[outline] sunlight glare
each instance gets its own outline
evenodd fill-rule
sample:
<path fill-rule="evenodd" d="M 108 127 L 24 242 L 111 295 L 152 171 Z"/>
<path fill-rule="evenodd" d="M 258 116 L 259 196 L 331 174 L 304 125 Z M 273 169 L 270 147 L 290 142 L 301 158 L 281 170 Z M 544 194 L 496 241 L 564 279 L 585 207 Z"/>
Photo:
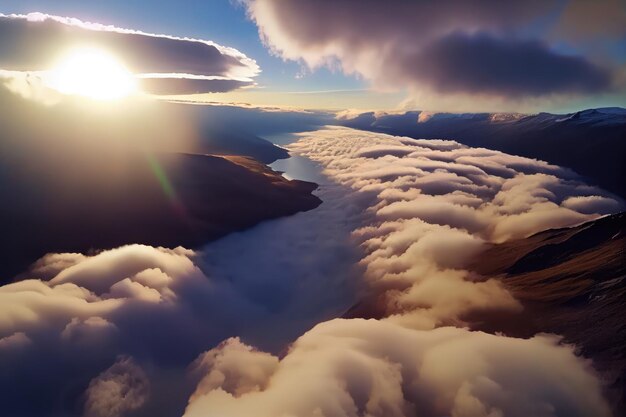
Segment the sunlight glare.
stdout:
<path fill-rule="evenodd" d="M 75 49 L 62 58 L 59 62 L 46 76 L 47 85 L 63 94 L 83 96 L 100 100 L 110 100 L 123 98 L 137 91 L 136 81 L 133 74 L 129 72 L 119 60 L 102 50 L 90 48 Z"/>

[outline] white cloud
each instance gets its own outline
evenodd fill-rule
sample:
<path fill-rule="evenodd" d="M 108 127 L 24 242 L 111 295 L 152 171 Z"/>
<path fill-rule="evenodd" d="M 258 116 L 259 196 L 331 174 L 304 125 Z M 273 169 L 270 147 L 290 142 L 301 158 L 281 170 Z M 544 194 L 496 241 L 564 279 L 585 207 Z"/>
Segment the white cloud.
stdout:
<path fill-rule="evenodd" d="M 498 281 L 475 277 L 463 267 L 484 248 L 485 243 L 521 238 L 546 229 L 571 226 L 599 217 L 585 210 L 577 211 L 573 201 L 603 200 L 604 204 L 602 215 L 618 210 L 623 204 L 600 190 L 578 182 L 570 171 L 544 162 L 510 155 L 491 150 L 470 148 L 452 141 L 432 140 L 415 140 L 342 128 L 328 128 L 315 132 L 301 134 L 301 139 L 290 147 L 292 151 L 310 158 L 323 166 L 327 175 L 358 194 L 371 195 L 373 200 L 365 209 L 373 215 L 370 223 L 354 232 L 365 253 L 361 263 L 366 269 L 365 276 L 374 293 L 382 293 L 386 313 L 392 315 L 393 320 L 414 328 L 431 328 L 446 324 L 461 324 L 463 316 L 475 310 L 517 310 L 521 307 Z"/>
<path fill-rule="evenodd" d="M 610 415 L 590 365 L 552 336 L 537 336 L 527 341 L 444 326 L 469 327 L 468 314 L 477 311 L 518 311 L 521 307 L 500 281 L 471 273 L 465 268 L 488 243 L 523 237 L 547 228 L 571 225 L 598 217 L 587 209 L 598 201 L 607 210 L 623 205 L 598 189 L 580 184 L 567 170 L 542 162 L 440 140 L 414 140 L 341 128 L 329 128 L 305 134 L 290 149 L 323 165 L 325 178 L 319 193 L 325 202 L 318 209 L 261 225 L 210 244 L 200 253 L 181 248 L 170 249 L 131 245 L 94 254 L 49 254 L 36 263 L 24 280 L 0 286 L 0 366 L 8 372 L 0 375 L 0 386 L 9 391 L 14 414 L 38 413 L 36 407 L 72 407 L 77 398 L 62 400 L 68 380 L 92 378 L 92 383 L 85 386 L 89 415 L 122 415 L 128 411 L 146 416 L 165 404 L 172 413 L 189 399 L 186 415 L 273 416 L 388 416 L 414 414 L 429 416 L 601 416 Z M 357 290 L 368 308 L 378 311 L 381 320 L 331 320 L 302 335 L 283 358 L 250 347 L 234 335 L 276 352 L 314 322 L 339 315 L 350 305 Z M 201 352 L 226 339 L 221 345 L 198 356 L 185 380 L 184 369 Z M 355 272 L 363 278 L 362 287 L 352 286 Z M 135 359 L 121 359 L 104 372 L 120 353 Z M 44 398 L 39 404 L 28 402 L 26 396 Z M 41 378 L 41 384 L 32 387 L 32 378 Z"/>
<path fill-rule="evenodd" d="M 223 92 L 254 84 L 253 78 L 261 72 L 256 62 L 238 50 L 206 40 L 150 33 L 80 20 L 75 18 L 38 13 L 5 15 L 0 13 L 0 26 L 2 30 L 4 44 L 12 47 L 0 47 L 0 69 L 19 71 L 33 78 L 45 73 L 59 58 L 59 54 L 87 44 L 92 48 L 102 49 L 117 57 L 138 79 L 145 91 L 157 94 L 189 94 L 197 92 Z M 24 90 L 25 86 L 17 76 L 10 84 L 15 89 Z M 31 89 L 27 94 L 32 96 L 38 92 Z M 16 49 L 12 45 L 21 46 Z"/>
<path fill-rule="evenodd" d="M 562 205 L 582 213 L 589 214 L 595 213 L 600 214 L 604 214 L 619 211 L 620 205 L 613 199 L 601 196 L 594 195 L 590 196 L 578 196 L 570 197 L 563 201 Z"/>
<path fill-rule="evenodd" d="M 131 411 L 141 407 L 146 401 L 149 395 L 150 383 L 144 371 L 129 357 L 119 357 L 112 366 L 93 379 L 92 379 L 86 392 L 85 417 L 120 417 Z"/>
<path fill-rule="evenodd" d="M 576 357 L 569 346 L 559 346 L 557 337 L 539 336 L 529 339 L 516 339 L 453 328 L 444 328 L 428 331 L 409 330 L 386 321 L 353 319 L 331 321 L 320 324 L 297 340 L 283 359 L 279 362 L 235 343 L 227 343 L 208 353 L 213 357 L 245 354 L 250 355 L 245 362 L 235 364 L 222 384 L 211 375 L 221 370 L 220 364 L 207 368 L 207 378 L 213 379 L 210 390 L 202 384 L 193 396 L 185 412 L 185 417 L 208 416 L 257 417 L 296 416 L 337 417 L 352 416 L 390 417 L 411 415 L 428 416 L 478 417 L 577 416 L 610 416 L 610 411 L 601 396 L 600 386 L 586 362 Z M 263 382 L 256 381 L 253 389 L 234 392 L 232 387 L 248 381 L 247 369 L 260 368 L 269 362 Z"/>
<path fill-rule="evenodd" d="M 477 107 L 485 110 L 530 108 L 557 100 L 564 101 L 576 96 L 592 96 L 623 89 L 623 85 L 615 87 L 612 79 L 619 66 L 613 59 L 595 59 L 599 52 L 585 49 L 585 43 L 567 31 L 561 31 L 559 41 L 570 45 L 572 52 L 566 56 L 553 47 L 554 29 L 559 29 L 559 17 L 566 15 L 566 4 L 553 1 L 510 1 L 505 4 L 483 1 L 442 0 L 435 2 L 390 0 L 383 2 L 376 0 L 337 0 L 331 3 L 308 0 L 298 0 L 287 3 L 275 0 L 243 0 L 250 17 L 258 27 L 261 38 L 271 51 L 282 58 L 301 62 L 313 69 L 323 66 L 360 76 L 372 82 L 377 89 L 409 90 L 410 98 L 404 103 L 420 108 L 476 111 Z M 597 11 L 585 14 L 590 21 L 581 26 L 606 27 L 619 27 L 622 20 L 617 13 L 601 13 Z M 535 21 L 546 14 L 555 18 L 537 30 L 527 30 Z M 614 0 L 601 0 L 595 10 L 614 10 L 617 6 L 604 7 Z M 618 42 L 619 34 L 615 31 L 611 39 Z M 594 39 L 585 32 L 585 39 Z"/>

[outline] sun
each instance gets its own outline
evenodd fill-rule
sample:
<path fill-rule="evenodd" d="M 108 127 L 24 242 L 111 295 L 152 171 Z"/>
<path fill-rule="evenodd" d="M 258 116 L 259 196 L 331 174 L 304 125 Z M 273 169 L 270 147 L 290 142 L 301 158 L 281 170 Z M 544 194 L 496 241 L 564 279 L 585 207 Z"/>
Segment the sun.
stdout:
<path fill-rule="evenodd" d="M 64 94 L 77 95 L 99 100 L 111 100 L 123 98 L 137 91 L 136 81 L 132 73 L 127 70 L 122 63 L 113 56 L 105 51 L 93 48 L 74 49 L 62 57 L 52 70 L 48 71 L 45 77 L 48 86 Z"/>

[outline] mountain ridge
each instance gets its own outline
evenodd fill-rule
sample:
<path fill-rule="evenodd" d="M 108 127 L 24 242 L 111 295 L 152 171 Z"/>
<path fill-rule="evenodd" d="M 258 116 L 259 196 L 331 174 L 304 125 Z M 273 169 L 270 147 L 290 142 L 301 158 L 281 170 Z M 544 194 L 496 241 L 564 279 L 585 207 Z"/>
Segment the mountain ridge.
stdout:
<path fill-rule="evenodd" d="M 626 109 L 615 107 L 607 107 L 564 114 L 540 113 L 528 115 L 513 113 L 434 113 L 415 111 L 400 113 L 380 113 L 368 112 L 338 120 L 338 124 L 352 128 L 420 139 L 449 139 L 474 147 L 483 147 L 521 156 L 544 160 L 550 163 L 572 169 L 588 181 L 626 199 L 626 186 L 622 179 L 626 177 Z"/>

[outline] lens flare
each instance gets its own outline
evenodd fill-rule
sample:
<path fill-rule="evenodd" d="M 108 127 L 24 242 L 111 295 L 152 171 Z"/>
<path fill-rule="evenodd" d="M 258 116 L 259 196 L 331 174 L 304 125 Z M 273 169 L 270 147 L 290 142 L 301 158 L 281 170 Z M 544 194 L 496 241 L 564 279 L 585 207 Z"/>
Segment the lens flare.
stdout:
<path fill-rule="evenodd" d="M 147 154 L 147 160 L 151 170 L 159 184 L 163 192 L 169 200 L 175 212 L 181 217 L 185 217 L 186 211 L 181 201 L 178 197 L 172 184 L 165 170 L 156 158 L 152 154 Z"/>

